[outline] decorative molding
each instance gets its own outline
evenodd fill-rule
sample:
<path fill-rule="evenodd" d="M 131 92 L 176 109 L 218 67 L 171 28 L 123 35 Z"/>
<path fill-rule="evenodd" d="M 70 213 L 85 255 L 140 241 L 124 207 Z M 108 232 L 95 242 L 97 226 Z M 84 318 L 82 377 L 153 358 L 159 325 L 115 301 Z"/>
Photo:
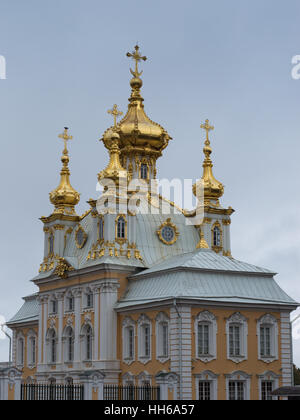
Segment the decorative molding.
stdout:
<path fill-rule="evenodd" d="M 195 340 L 196 340 L 195 344 L 196 358 L 200 360 L 204 363 L 208 363 L 217 358 L 217 333 L 218 331 L 216 318 L 214 314 L 208 311 L 201 311 L 195 319 L 194 330 L 195 328 Z M 209 326 L 209 354 L 205 355 L 198 355 L 198 327 L 199 323 Z"/>
<path fill-rule="evenodd" d="M 232 361 L 237 364 L 243 362 L 241 361 L 247 360 L 248 354 L 247 342 L 248 330 L 248 323 L 246 318 L 240 313 L 236 312 L 229 317 L 226 321 L 227 349 L 227 359 Z M 240 355 L 230 355 L 229 331 L 229 328 L 232 324 L 240 327 Z"/>
<path fill-rule="evenodd" d="M 172 224 L 171 218 L 169 218 L 163 223 L 162 223 L 158 230 L 156 232 L 161 242 L 162 242 L 166 245 L 171 245 L 175 244 L 180 234 L 178 229 L 176 225 L 173 222 Z M 163 236 L 163 229 L 168 227 L 171 228 L 173 231 L 173 238 L 169 241 L 166 240 Z"/>

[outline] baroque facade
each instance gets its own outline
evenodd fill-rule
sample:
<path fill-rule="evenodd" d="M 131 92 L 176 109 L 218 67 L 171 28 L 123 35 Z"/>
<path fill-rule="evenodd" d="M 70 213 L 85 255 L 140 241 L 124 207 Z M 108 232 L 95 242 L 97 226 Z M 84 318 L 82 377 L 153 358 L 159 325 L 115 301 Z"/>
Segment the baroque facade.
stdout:
<path fill-rule="evenodd" d="M 147 58 L 141 56 L 137 45 L 132 53 L 126 54 L 136 62 L 131 81 L 131 94 L 126 115 L 118 122 L 117 118 L 122 115 L 115 105 L 110 112 L 114 118 L 114 125 L 106 130 L 101 140 L 109 153 L 109 165 L 97 175 L 99 183 L 105 186 L 100 198 L 88 200 L 89 209 L 80 217 L 75 210 L 81 196 L 70 184 L 68 141 L 71 137 L 66 128 L 60 136 L 65 144 L 62 156 L 61 182 L 49 195 L 54 208 L 50 216 L 41 218 L 44 231 L 44 257 L 37 276 L 32 280 L 37 287 L 37 293 L 24 298 L 24 305 L 8 323 L 13 332 L 13 359 L 15 368 L 21 370 L 23 383 L 54 383 L 59 384 L 80 383 L 83 373 L 100 379 L 106 384 L 160 386 L 162 399 L 232 399 L 271 399 L 270 392 L 279 386 L 292 385 L 292 352 L 290 314 L 298 305 L 276 284 L 273 271 L 235 260 L 231 254 L 230 231 L 232 208 L 223 208 L 220 202 L 225 187 L 213 176 L 209 133 L 213 129 L 208 120 L 201 126 L 206 131 L 202 179 L 194 185 L 193 191 L 199 201 L 196 211 L 185 211 L 163 197 L 153 186 L 157 177 L 156 163 L 172 139 L 166 130 L 146 115 L 141 94 L 142 82 L 138 64 Z M 132 186 L 135 182 L 152 187 L 140 190 L 137 199 Z M 197 208 L 202 211 L 201 221 L 197 223 Z M 129 201 L 136 203 L 127 210 Z"/>

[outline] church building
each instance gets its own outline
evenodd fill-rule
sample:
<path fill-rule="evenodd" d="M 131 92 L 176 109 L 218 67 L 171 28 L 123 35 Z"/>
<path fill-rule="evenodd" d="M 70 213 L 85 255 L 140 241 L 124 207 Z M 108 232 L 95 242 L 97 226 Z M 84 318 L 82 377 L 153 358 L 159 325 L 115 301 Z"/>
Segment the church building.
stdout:
<path fill-rule="evenodd" d="M 155 187 L 158 179 L 157 162 L 167 151 L 168 144 L 172 139 L 165 128 L 150 119 L 144 109 L 140 63 L 146 60 L 136 45 L 134 51 L 126 55 L 136 63 L 130 80 L 131 92 L 127 112 L 123 119 L 116 105 L 109 111 L 115 119 L 113 125 L 105 131 L 101 139 L 109 155 L 107 167 L 98 174 L 98 181 L 103 190 L 100 196 L 89 200 L 87 211 L 80 215 L 75 211 L 81 195 L 71 186 L 69 164 L 69 141 L 72 137 L 66 127 L 60 137 L 64 142 L 59 186 L 49 194 L 54 211 L 47 217 L 41 217 L 44 235 L 44 255 L 37 274 L 31 281 L 37 286 L 37 292 L 24 298 L 24 305 L 7 324 L 13 333 L 13 366 L 22 376 L 22 384 L 79 385 L 88 378 L 92 385 L 90 399 L 114 399 L 114 391 L 128 390 L 123 399 L 135 399 L 135 390 L 144 390 L 138 399 L 187 400 L 272 400 L 271 392 L 278 387 L 291 385 L 293 371 L 290 314 L 299 305 L 276 284 L 273 271 L 233 259 L 230 232 L 233 209 L 222 207 L 223 185 L 214 177 L 210 133 L 213 128 L 207 119 L 201 126 L 205 134 L 202 178 L 192 187 L 198 203 L 194 211 L 185 210 L 161 195 Z M 184 156 L 188 149 L 181 149 Z M 159 392 L 153 396 L 153 389 Z"/>

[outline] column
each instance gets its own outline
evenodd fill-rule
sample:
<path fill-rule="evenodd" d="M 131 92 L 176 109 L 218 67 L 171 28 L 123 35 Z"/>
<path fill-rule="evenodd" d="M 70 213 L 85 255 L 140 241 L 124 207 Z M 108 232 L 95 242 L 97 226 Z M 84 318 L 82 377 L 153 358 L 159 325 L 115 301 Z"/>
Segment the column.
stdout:
<path fill-rule="evenodd" d="M 41 297 L 42 301 L 43 309 L 43 330 L 42 334 L 43 334 L 42 338 L 43 354 L 43 358 L 42 362 L 43 364 L 47 364 L 48 360 L 47 359 L 47 353 L 46 338 L 47 330 L 48 310 L 48 295 L 46 295 Z"/>
<path fill-rule="evenodd" d="M 117 292 L 119 285 L 118 280 L 107 279 L 102 281 L 99 283 L 100 289 L 100 360 L 116 360 L 117 352 L 117 315 L 114 309 L 115 303 L 117 302 L 118 296 Z"/>
<path fill-rule="evenodd" d="M 37 299 L 38 300 L 39 306 L 39 312 L 38 331 L 38 364 L 41 364 L 42 362 L 42 349 L 43 331 L 43 300 L 39 295 Z"/>
<path fill-rule="evenodd" d="M 178 375 L 179 379 L 178 390 L 177 394 L 180 399 L 187 400 L 192 399 L 192 345 L 191 341 L 192 337 L 191 324 L 191 308 L 187 306 L 177 306 L 177 310 L 175 306 L 170 309 L 170 350 L 171 362 L 170 370 Z M 177 312 L 178 309 L 179 315 Z"/>

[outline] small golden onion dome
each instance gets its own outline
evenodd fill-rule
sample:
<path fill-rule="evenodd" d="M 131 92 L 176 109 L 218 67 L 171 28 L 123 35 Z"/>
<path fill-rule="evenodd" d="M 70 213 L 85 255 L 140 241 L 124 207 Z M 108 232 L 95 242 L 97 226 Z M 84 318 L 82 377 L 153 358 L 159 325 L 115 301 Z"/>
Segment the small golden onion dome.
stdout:
<path fill-rule="evenodd" d="M 203 150 L 205 157 L 203 164 L 203 174 L 201 180 L 197 182 L 193 185 L 193 191 L 194 195 L 198 197 L 201 188 L 203 189 L 204 199 L 205 204 L 211 200 L 216 201 L 224 194 L 224 187 L 222 183 L 217 180 L 214 176 L 212 171 L 213 165 L 212 161 L 210 157 L 212 150 L 210 146 L 210 141 L 208 135 L 209 131 L 214 129 L 214 127 L 209 125 L 209 120 L 206 120 L 205 124 L 202 124 L 200 127 L 206 130 L 206 138 L 205 145 Z"/>
<path fill-rule="evenodd" d="M 59 186 L 49 194 L 51 203 L 55 206 L 54 213 L 62 213 L 75 214 L 75 210 L 74 207 L 79 203 L 80 199 L 80 194 L 71 186 L 69 176 L 70 178 L 70 171 L 68 166 L 69 162 L 69 157 L 67 147 L 67 141 L 73 138 L 69 136 L 67 132 L 68 128 L 66 128 L 63 134 L 59 135 L 65 142 L 65 147 L 61 159 L 63 166 L 60 175 L 61 177 Z"/>
<path fill-rule="evenodd" d="M 119 179 L 123 178 L 127 178 L 127 172 L 122 166 L 120 162 L 120 152 L 119 145 L 120 137 L 118 133 L 112 130 L 106 133 L 105 140 L 103 139 L 105 145 L 109 151 L 110 155 L 110 160 L 107 168 L 102 171 L 98 174 L 98 180 L 107 179 L 112 179 L 118 184 Z"/>

